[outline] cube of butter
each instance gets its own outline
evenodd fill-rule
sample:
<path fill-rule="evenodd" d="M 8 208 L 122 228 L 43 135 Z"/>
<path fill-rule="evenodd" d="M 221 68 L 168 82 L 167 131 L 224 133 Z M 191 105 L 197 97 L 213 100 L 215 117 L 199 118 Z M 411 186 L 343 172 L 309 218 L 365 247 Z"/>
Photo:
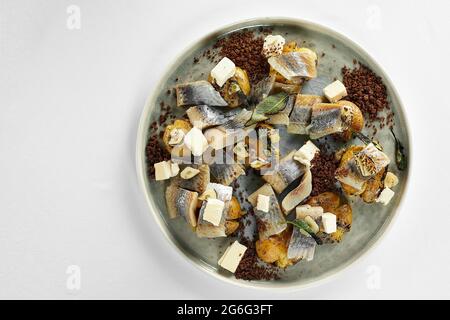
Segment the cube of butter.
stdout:
<path fill-rule="evenodd" d="M 325 233 L 330 234 L 336 232 L 336 215 L 328 212 L 327 212 L 322 215 L 322 222 L 324 229 Z"/>
<path fill-rule="evenodd" d="M 155 174 L 155 180 L 164 180 L 168 179 L 172 177 L 172 173 L 171 164 L 169 161 L 163 161 L 154 164 Z"/>
<path fill-rule="evenodd" d="M 244 254 L 247 249 L 247 247 L 241 244 L 237 241 L 235 241 L 231 246 L 227 248 L 225 252 L 219 260 L 218 263 L 221 267 L 233 273 L 235 272 Z"/>
<path fill-rule="evenodd" d="M 323 92 L 327 99 L 331 102 L 336 102 L 343 98 L 343 97 L 347 96 L 347 91 L 345 87 L 341 81 L 337 80 L 327 86 L 323 89 Z"/>
<path fill-rule="evenodd" d="M 215 226 L 219 226 L 222 218 L 224 207 L 224 202 L 218 199 L 210 198 L 208 198 L 203 216 L 203 220 L 207 221 L 214 225 Z"/>
<path fill-rule="evenodd" d="M 234 63 L 229 58 L 225 57 L 211 70 L 211 76 L 221 88 L 224 85 L 227 80 L 234 76 L 236 68 Z"/>
<path fill-rule="evenodd" d="M 376 201 L 377 202 L 384 204 L 382 205 L 387 205 L 391 200 L 395 194 L 395 192 L 389 188 L 387 187 L 383 189 L 378 198 Z"/>
<path fill-rule="evenodd" d="M 257 202 L 257 209 L 258 211 L 269 212 L 270 204 L 270 197 L 265 195 L 259 194 L 258 193 Z"/>
<path fill-rule="evenodd" d="M 294 156 L 294 160 L 298 161 L 303 164 L 307 166 L 310 166 L 310 162 L 314 157 L 316 153 L 320 151 L 320 149 L 313 144 L 309 139 L 299 150 L 295 152 Z"/>
<path fill-rule="evenodd" d="M 208 143 L 206 138 L 203 134 L 201 130 L 195 127 L 193 127 L 184 137 L 184 142 L 194 156 L 201 156 L 208 147 Z"/>

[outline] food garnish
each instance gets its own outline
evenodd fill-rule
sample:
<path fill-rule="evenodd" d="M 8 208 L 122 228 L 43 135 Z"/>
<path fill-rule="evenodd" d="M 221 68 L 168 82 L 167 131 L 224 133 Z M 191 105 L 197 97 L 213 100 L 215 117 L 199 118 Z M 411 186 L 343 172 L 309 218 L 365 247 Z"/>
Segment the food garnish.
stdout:
<path fill-rule="evenodd" d="M 396 149 L 395 153 L 395 161 L 398 169 L 402 171 L 406 170 L 407 166 L 407 160 L 406 156 L 404 152 L 404 147 L 400 141 L 397 138 L 392 128 L 391 131 L 391 132 L 395 140 Z"/>

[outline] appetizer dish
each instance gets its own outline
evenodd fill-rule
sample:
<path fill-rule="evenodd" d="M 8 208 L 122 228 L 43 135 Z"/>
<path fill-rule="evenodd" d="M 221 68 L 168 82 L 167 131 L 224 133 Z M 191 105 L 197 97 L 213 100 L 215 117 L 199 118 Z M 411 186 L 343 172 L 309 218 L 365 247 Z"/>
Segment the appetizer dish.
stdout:
<path fill-rule="evenodd" d="M 230 32 L 215 39 L 212 44 L 195 53 L 191 63 L 183 64 L 185 78 L 177 77 L 164 88 L 167 97 L 154 107 L 160 109 L 159 116 L 148 126 L 145 158 L 148 184 L 163 191 L 163 199 L 158 200 L 168 227 L 182 233 L 186 243 L 198 243 L 199 247 L 211 253 L 207 261 L 221 275 L 249 281 L 283 281 L 300 278 L 323 267 L 313 263 L 318 255 L 325 261 L 333 260 L 333 255 L 343 257 L 345 249 L 338 249 L 357 228 L 358 235 L 378 227 L 377 212 L 385 210 L 393 202 L 398 203 L 398 185 L 404 185 L 408 164 L 408 156 L 404 141 L 400 141 L 395 114 L 384 80 L 356 56 L 352 57 L 351 64 L 339 64 L 333 56 L 341 55 L 331 39 L 326 51 L 315 44 L 313 39 L 269 25 Z M 347 241 L 349 247 L 361 249 L 356 237 Z M 354 221 L 371 214 L 371 221 L 354 225 Z"/>

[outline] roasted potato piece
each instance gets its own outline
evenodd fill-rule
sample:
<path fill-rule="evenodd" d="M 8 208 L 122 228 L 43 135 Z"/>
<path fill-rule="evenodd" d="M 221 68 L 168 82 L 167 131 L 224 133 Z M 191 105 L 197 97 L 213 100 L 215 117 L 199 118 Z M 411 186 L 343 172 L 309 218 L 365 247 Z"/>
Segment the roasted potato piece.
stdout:
<path fill-rule="evenodd" d="M 190 131 L 192 127 L 189 121 L 180 119 L 176 119 L 173 124 L 167 126 L 164 132 L 163 138 L 163 142 L 167 151 L 171 152 L 173 148 L 169 143 L 171 136 L 171 131 L 175 129 L 180 129 L 186 134 Z"/>
<path fill-rule="evenodd" d="M 250 94 L 251 88 L 249 79 L 246 71 L 238 67 L 236 67 L 235 74 L 233 77 L 236 81 L 244 94 L 247 96 Z"/>
<path fill-rule="evenodd" d="M 350 127 L 342 133 L 342 137 L 347 141 L 351 139 L 353 132 L 359 132 L 363 129 L 364 125 L 364 118 L 362 113 L 359 107 L 355 104 L 349 101 L 341 100 L 336 103 L 343 107 L 344 122 Z"/>
<path fill-rule="evenodd" d="M 331 243 L 337 243 L 341 242 L 343 238 L 346 231 L 345 229 L 339 226 L 338 226 L 335 232 L 330 235 L 330 239 Z"/>
<path fill-rule="evenodd" d="M 381 188 L 383 187 L 383 179 L 385 171 L 385 168 L 384 168 L 374 176 L 367 181 L 365 190 L 364 191 L 361 195 L 362 199 L 367 203 L 371 203 L 375 202 L 377 198 Z"/>
<path fill-rule="evenodd" d="M 310 198 L 306 203 L 312 206 L 321 206 L 324 210 L 324 212 L 334 212 L 334 210 L 338 208 L 340 204 L 340 198 L 338 194 L 331 192 L 325 192 Z"/>
<path fill-rule="evenodd" d="M 238 228 L 240 224 L 240 222 L 238 221 L 228 220 L 226 221 L 225 222 L 225 234 L 228 236 L 234 233 Z"/>
<path fill-rule="evenodd" d="M 337 224 L 342 227 L 346 229 L 350 229 L 352 222 L 352 208 L 349 204 L 346 204 L 342 205 L 333 211 L 337 218 Z"/>
<path fill-rule="evenodd" d="M 240 218 L 243 214 L 240 204 L 238 200 L 235 196 L 233 196 L 230 202 L 227 217 L 227 219 L 231 220 L 235 220 Z"/>
<path fill-rule="evenodd" d="M 287 259 L 287 247 L 284 241 L 280 237 L 276 236 L 271 237 L 263 240 L 258 240 L 255 245 L 258 256 L 261 260 L 267 263 L 273 263 L 283 258 L 284 255 Z"/>

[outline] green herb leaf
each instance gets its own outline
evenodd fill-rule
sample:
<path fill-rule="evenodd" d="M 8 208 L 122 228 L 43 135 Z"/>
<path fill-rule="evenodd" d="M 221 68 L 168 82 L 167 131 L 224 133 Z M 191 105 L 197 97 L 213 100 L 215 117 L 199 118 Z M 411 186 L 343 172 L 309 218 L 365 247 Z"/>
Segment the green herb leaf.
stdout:
<path fill-rule="evenodd" d="M 264 121 L 268 119 L 268 117 L 263 114 L 260 113 L 255 109 L 253 112 L 252 116 L 248 122 L 247 121 L 246 126 L 249 126 L 254 124 L 260 122 Z"/>
<path fill-rule="evenodd" d="M 252 117 L 246 124 L 247 126 L 252 125 L 258 122 L 264 121 L 269 118 L 265 115 L 270 115 L 275 114 L 283 110 L 286 106 L 287 100 L 289 96 L 286 92 L 281 92 L 267 97 L 256 106 L 253 112 Z"/>
<path fill-rule="evenodd" d="M 404 153 L 404 147 L 400 141 L 397 138 L 394 132 L 393 133 L 393 129 L 391 129 L 391 132 L 395 140 L 396 147 L 396 151 L 395 157 L 397 168 L 401 171 L 405 170 L 407 167 L 407 159 L 405 154 Z"/>
<path fill-rule="evenodd" d="M 310 234 L 314 232 L 312 230 L 309 226 L 305 221 L 298 219 L 291 221 L 287 221 L 287 223 L 291 224 L 296 227 L 300 229 L 302 229 L 306 231 L 306 232 Z"/>
<path fill-rule="evenodd" d="M 284 109 L 286 105 L 287 99 L 289 96 L 287 93 L 283 92 L 279 92 L 279 93 L 267 97 L 257 105 L 255 109 L 258 113 L 263 114 L 269 114 L 267 115 L 275 114 L 279 112 Z"/>
<path fill-rule="evenodd" d="M 296 227 L 307 232 L 307 233 L 313 237 L 317 244 L 322 245 L 323 243 L 323 242 L 313 231 L 308 224 L 304 221 L 299 219 L 296 219 L 292 221 L 287 221 L 288 224 L 291 224 Z"/>

